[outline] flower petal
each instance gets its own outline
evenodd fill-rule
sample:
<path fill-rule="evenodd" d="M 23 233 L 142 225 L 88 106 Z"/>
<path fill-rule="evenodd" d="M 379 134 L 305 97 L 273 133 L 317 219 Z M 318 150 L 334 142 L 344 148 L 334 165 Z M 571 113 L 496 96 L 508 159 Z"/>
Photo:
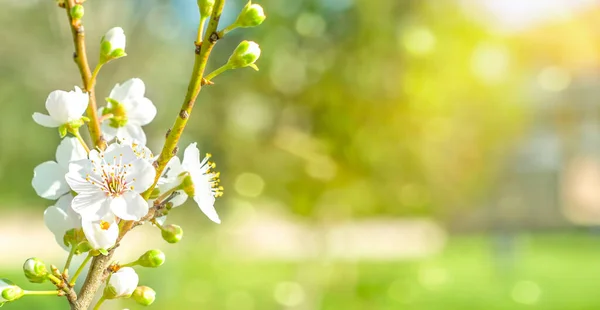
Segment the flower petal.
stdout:
<path fill-rule="evenodd" d="M 125 220 L 139 220 L 143 217 L 148 213 L 148 203 L 136 192 L 129 191 L 120 196 L 112 199 L 110 207 L 113 213 L 118 217 Z"/>
<path fill-rule="evenodd" d="M 177 156 L 173 156 L 169 161 L 163 171 L 163 173 L 160 178 L 158 183 L 161 184 L 165 184 L 175 182 L 178 180 L 178 176 L 184 171 L 181 164 L 180 160 Z"/>
<path fill-rule="evenodd" d="M 117 239 L 119 234 L 119 230 L 117 222 L 107 222 L 111 225 L 107 229 L 103 229 L 104 224 L 99 221 L 82 221 L 82 227 L 86 238 L 92 247 L 97 250 L 102 249 L 106 249 L 110 248 L 115 245 Z"/>
<path fill-rule="evenodd" d="M 68 170 L 68 165 L 70 162 L 87 158 L 87 153 L 83 147 L 76 138 L 71 137 L 67 137 L 62 140 L 58 147 L 56 151 L 56 159 L 58 164 Z"/>
<path fill-rule="evenodd" d="M 155 117 L 157 113 L 157 109 L 149 99 L 144 97 L 137 98 L 128 100 L 130 107 L 127 113 L 128 119 L 128 123 L 136 124 L 141 126 L 149 124 Z"/>
<path fill-rule="evenodd" d="M 144 144 L 147 142 L 145 133 L 142 128 L 138 125 L 129 122 L 125 126 L 121 128 L 121 132 L 116 137 L 128 139 L 127 140 L 135 143 Z"/>
<path fill-rule="evenodd" d="M 110 198 L 106 196 L 103 192 L 97 192 L 93 194 L 80 194 L 75 197 L 72 202 L 71 206 L 74 211 L 81 215 L 82 219 L 86 221 L 95 221 L 100 220 L 106 217 L 110 212 Z"/>
<path fill-rule="evenodd" d="M 141 79 L 137 78 L 133 78 L 128 80 L 122 84 L 116 84 L 111 91 L 109 97 L 125 105 L 127 100 L 133 98 L 143 97 L 145 92 L 145 87 L 144 83 Z M 126 106 L 126 110 L 130 107 Z"/>
<path fill-rule="evenodd" d="M 116 128 L 109 125 L 109 122 L 103 122 L 101 125 L 102 132 L 104 137 L 107 141 L 109 141 L 115 138 L 119 132 L 119 128 Z"/>
<path fill-rule="evenodd" d="M 154 168 L 150 162 L 141 158 L 137 159 L 131 163 L 135 170 L 130 170 L 126 177 L 127 183 L 131 183 L 133 187 L 134 192 L 141 193 L 147 190 L 154 182 L 156 172 Z"/>
<path fill-rule="evenodd" d="M 69 163 L 69 170 L 64 177 L 64 178 L 72 190 L 79 194 L 92 194 L 98 192 L 99 190 L 98 186 L 93 184 L 85 179 L 87 175 L 93 176 L 96 179 L 98 179 L 97 173 L 93 172 L 92 167 L 92 163 L 86 159 L 76 161 Z"/>
<path fill-rule="evenodd" d="M 197 147 L 197 143 L 193 142 L 195 143 L 192 143 L 185 149 L 182 164 L 182 166 L 185 171 L 192 172 L 201 168 L 200 161 L 200 153 Z"/>
<path fill-rule="evenodd" d="M 62 167 L 55 162 L 47 161 L 35 167 L 32 181 L 32 185 L 37 194 L 42 197 L 48 199 L 57 199 L 64 194 L 69 192 L 69 187 L 65 180 L 66 169 Z"/>
<path fill-rule="evenodd" d="M 197 193 L 194 197 L 194 199 L 200 208 L 203 213 L 211 220 L 216 223 L 220 224 L 221 222 L 219 217 L 214 207 L 215 198 L 211 194 L 205 193 L 199 195 Z"/>
<path fill-rule="evenodd" d="M 38 124 L 42 126 L 52 128 L 58 127 L 62 124 L 51 117 L 48 115 L 43 114 L 36 112 L 32 115 L 34 121 Z"/>
<path fill-rule="evenodd" d="M 56 121 L 62 124 L 69 122 L 69 113 L 68 109 L 69 97 L 68 92 L 60 90 L 52 91 L 47 98 L 45 105 L 47 110 L 52 118 Z"/>
<path fill-rule="evenodd" d="M 69 193 L 60 197 L 56 203 L 55 206 L 59 208 L 64 211 L 67 215 L 69 223 L 69 229 L 74 228 L 81 228 L 81 219 L 80 215 L 73 210 L 71 206 L 74 197 Z"/>

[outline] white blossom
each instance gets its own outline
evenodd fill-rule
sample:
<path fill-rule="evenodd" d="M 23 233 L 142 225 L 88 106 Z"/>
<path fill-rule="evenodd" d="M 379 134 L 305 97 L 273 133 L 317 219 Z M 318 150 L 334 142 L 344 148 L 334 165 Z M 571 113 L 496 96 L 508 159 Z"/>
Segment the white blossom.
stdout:
<path fill-rule="evenodd" d="M 66 232 L 72 229 L 81 227 L 81 219 L 79 214 L 75 213 L 71 207 L 71 203 L 73 199 L 72 195 L 68 194 L 59 198 L 55 205 L 47 208 L 44 213 L 44 221 L 49 230 L 53 233 L 58 244 L 65 250 L 69 250 L 66 244 L 65 246 L 64 237 Z"/>
<path fill-rule="evenodd" d="M 70 189 L 65 179 L 65 175 L 68 171 L 68 166 L 70 162 L 82 159 L 87 158 L 86 151 L 76 138 L 67 137 L 61 141 L 56 151 L 56 162 L 52 161 L 48 161 L 41 164 L 34 168 L 34 175 L 32 181 L 32 185 L 37 194 L 43 198 L 55 200 L 69 192 Z"/>
<path fill-rule="evenodd" d="M 137 287 L 139 282 L 139 278 L 134 269 L 130 267 L 123 267 L 116 272 L 112 274 L 108 283 L 105 290 L 105 297 L 110 298 L 129 297 L 134 291 Z"/>
<path fill-rule="evenodd" d="M 139 143 L 143 145 L 146 143 L 146 135 L 141 127 L 148 124 L 155 118 L 157 111 L 151 100 L 145 97 L 145 84 L 141 79 L 133 78 L 122 84 L 115 85 L 110 94 L 107 107 L 103 109 L 102 114 L 113 114 L 113 117 L 102 123 L 102 129 L 107 139 L 117 138 Z"/>
<path fill-rule="evenodd" d="M 66 91 L 58 90 L 51 92 L 46 101 L 45 105 L 49 115 L 43 114 L 36 112 L 33 115 L 34 121 L 40 125 L 47 127 L 58 127 L 81 119 L 83 114 L 88 106 L 89 98 L 87 93 L 83 93 L 79 87 L 75 86 L 75 90 L 67 92 Z"/>
<path fill-rule="evenodd" d="M 89 154 L 89 158 L 73 162 L 69 166 L 69 171 L 65 177 L 70 187 L 79 194 L 73 199 L 72 208 L 81 215 L 84 220 L 91 221 L 103 220 L 107 215 L 112 214 L 124 220 L 140 220 L 148 211 L 148 206 L 141 194 L 153 184 L 156 171 L 150 162 L 137 156 L 130 145 L 113 143 L 103 153 L 93 149 Z"/>
<path fill-rule="evenodd" d="M 173 157 L 166 166 L 165 171 L 159 181 L 159 188 L 163 192 L 180 184 L 187 174 L 193 183 L 193 198 L 205 215 L 216 224 L 221 222 L 217 213 L 214 207 L 215 198 L 222 195 L 222 188 L 218 184 L 219 174 L 210 170 L 215 167 L 214 163 L 209 163 L 210 153 L 200 162 L 200 154 L 196 143 L 192 143 L 185 149 L 183 160 L 180 164 L 179 158 Z M 187 195 L 181 190 L 177 196 L 171 201 L 175 204 L 181 204 L 187 199 Z"/>
<path fill-rule="evenodd" d="M 82 220 L 82 227 L 87 240 L 91 247 L 96 250 L 106 250 L 114 246 L 117 240 L 119 233 L 119 229 L 118 224 L 115 220 L 114 216 L 108 215 L 102 220 L 96 221 L 92 221 Z"/>

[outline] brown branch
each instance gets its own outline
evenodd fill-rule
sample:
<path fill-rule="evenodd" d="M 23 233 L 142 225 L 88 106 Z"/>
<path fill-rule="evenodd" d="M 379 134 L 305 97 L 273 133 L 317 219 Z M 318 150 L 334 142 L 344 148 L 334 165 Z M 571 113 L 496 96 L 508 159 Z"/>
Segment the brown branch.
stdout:
<path fill-rule="evenodd" d="M 106 148 L 106 141 L 103 139 L 98 119 L 94 85 L 94 81 L 92 81 L 92 75 L 88 61 L 86 52 L 84 27 L 79 19 L 73 19 L 70 13 L 72 7 L 77 4 L 77 0 L 67 0 L 65 10 L 67 13 L 72 34 L 75 50 L 73 54 L 73 58 L 79 69 L 84 89 L 89 95 L 89 104 L 86 112 L 89 119 L 88 127 L 91 138 L 94 145 L 102 149 Z"/>

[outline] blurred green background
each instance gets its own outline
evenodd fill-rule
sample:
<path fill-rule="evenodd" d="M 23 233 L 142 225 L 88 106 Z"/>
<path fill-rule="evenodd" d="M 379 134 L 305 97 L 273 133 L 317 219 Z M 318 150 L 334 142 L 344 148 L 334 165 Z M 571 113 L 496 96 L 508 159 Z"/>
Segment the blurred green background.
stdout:
<path fill-rule="evenodd" d="M 197 141 L 202 152 L 212 152 L 226 192 L 216 205 L 224 224 L 212 224 L 191 202 L 174 211 L 168 222 L 183 225 L 186 236 L 179 245 L 167 245 L 151 227 L 140 227 L 119 250 L 123 262 L 153 247 L 167 252 L 167 263 L 157 270 L 140 270 L 141 282 L 157 290 L 155 309 L 349 309 L 592 309 L 600 307 L 595 288 L 600 284 L 600 237 L 594 228 L 600 220 L 600 2 L 588 0 L 477 0 L 473 1 L 345 0 L 259 0 L 269 17 L 260 27 L 234 31 L 215 46 L 208 70 L 221 66 L 241 39 L 257 41 L 262 49 L 258 72 L 243 68 L 216 77 L 214 86 L 204 87 L 180 146 Z M 43 110 L 46 96 L 54 89 L 68 90 L 80 83 L 65 12 L 49 0 L 3 0 L 0 15 L 0 205 L 1 274 L 28 289 L 35 289 L 19 274 L 22 261 L 33 255 L 60 266 L 66 257 L 43 226 L 42 213 L 52 202 L 37 197 L 30 184 L 34 166 L 53 158 L 59 138 L 55 131 L 35 125 L 31 113 Z M 191 70 L 198 14 L 195 0 L 86 0 L 84 20 L 89 57 L 94 66 L 101 35 L 112 26 L 123 26 L 127 35 L 127 57 L 104 66 L 96 89 L 100 103 L 114 85 L 136 76 L 145 81 L 148 96 L 160 110 L 154 122 L 146 128 L 150 146 L 156 153 L 183 100 Z M 65 300 L 45 297 L 26 297 L 6 309 L 66 309 Z M 245 2 L 228 0 L 221 24 L 231 23 Z M 106 302 L 105 309 L 141 309 L 131 301 Z"/>

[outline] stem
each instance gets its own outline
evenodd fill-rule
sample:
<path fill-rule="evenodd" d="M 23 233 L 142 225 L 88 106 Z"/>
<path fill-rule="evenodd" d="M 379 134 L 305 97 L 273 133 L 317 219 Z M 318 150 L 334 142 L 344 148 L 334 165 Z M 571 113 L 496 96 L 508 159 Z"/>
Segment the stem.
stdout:
<path fill-rule="evenodd" d="M 195 43 L 198 47 L 202 42 L 202 34 L 203 36 L 204 27 L 207 17 L 201 17 L 200 20 L 198 28 L 197 38 Z"/>
<path fill-rule="evenodd" d="M 111 118 L 115 116 L 111 113 L 109 113 L 104 115 L 103 115 L 99 117 L 99 122 L 102 123 L 102 122 Z"/>
<path fill-rule="evenodd" d="M 104 302 L 107 299 L 103 297 L 101 297 L 93 309 L 96 310 L 100 309 L 100 307 Z"/>
<path fill-rule="evenodd" d="M 72 245 L 71 249 L 64 267 L 63 270 L 64 273 L 67 274 L 68 274 L 68 268 L 69 268 L 73 257 L 76 249 L 76 246 L 74 245 Z M 89 153 L 89 150 L 88 151 Z"/>
<path fill-rule="evenodd" d="M 95 68 L 92 74 L 91 78 L 90 83 L 93 89 L 94 86 L 95 88 L 96 79 L 97 81 L 97 76 L 103 64 L 99 63 L 98 63 Z"/>
<path fill-rule="evenodd" d="M 222 73 L 232 68 L 230 66 L 229 64 L 226 64 L 208 74 L 205 78 L 207 81 L 211 81 L 213 78 Z"/>
<path fill-rule="evenodd" d="M 86 142 L 83 139 L 80 134 L 78 129 L 74 129 L 76 130 L 72 130 L 71 133 L 76 137 L 87 153 L 91 152 L 90 151 L 89 147 L 88 147 Z"/>
<path fill-rule="evenodd" d="M 74 286 L 74 283 L 75 285 L 77 279 L 89 261 L 92 257 L 91 253 L 90 255 L 89 253 L 88 255 L 84 260 L 73 276 L 70 282 L 70 286 Z"/>
<path fill-rule="evenodd" d="M 120 265 L 121 268 L 126 267 L 131 267 L 139 265 L 139 261 L 137 260 L 126 264 Z"/>
<path fill-rule="evenodd" d="M 48 279 L 56 285 L 58 286 L 61 285 L 62 281 L 57 277 L 51 274 L 48 274 Z"/>
<path fill-rule="evenodd" d="M 202 88 L 202 77 L 207 64 L 208 58 L 219 37 L 216 31 L 224 4 L 226 0 L 216 0 L 214 5 L 212 14 L 200 49 L 196 51 L 196 55 L 192 74 L 186 95 L 180 111 L 167 137 L 162 150 L 156 162 L 157 166 L 157 171 L 154 183 L 143 195 L 147 199 L 156 185 L 160 176 L 169 160 L 175 155 L 175 149 L 189 119 L 197 97 Z"/>
<path fill-rule="evenodd" d="M 98 119 L 94 85 L 93 86 L 92 75 L 87 58 L 85 42 L 85 34 L 83 26 L 80 19 L 74 20 L 70 13 L 71 8 L 76 5 L 76 0 L 67 0 L 65 3 L 66 7 L 65 7 L 71 29 L 75 50 L 73 57 L 79 69 L 84 88 L 89 93 L 89 104 L 86 111 L 89 119 L 88 128 L 94 145 L 104 149 L 106 146 L 106 142 L 102 137 L 100 126 Z"/>
<path fill-rule="evenodd" d="M 59 295 L 59 292 L 61 292 L 57 290 L 49 291 L 29 291 L 25 290 L 24 292 L 23 290 L 24 295 Z"/>
<path fill-rule="evenodd" d="M 222 30 L 218 32 L 219 37 L 222 37 L 231 31 L 239 27 L 238 26 L 236 23 L 235 23 L 228 26 Z"/>

